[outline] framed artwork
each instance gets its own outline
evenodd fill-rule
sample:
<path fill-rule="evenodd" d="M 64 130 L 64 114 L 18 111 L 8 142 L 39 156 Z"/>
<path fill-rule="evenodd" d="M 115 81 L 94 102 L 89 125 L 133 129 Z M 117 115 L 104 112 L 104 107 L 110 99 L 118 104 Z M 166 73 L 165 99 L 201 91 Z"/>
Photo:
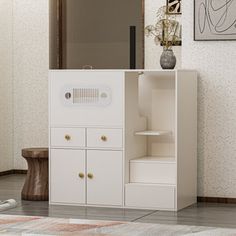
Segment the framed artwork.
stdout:
<path fill-rule="evenodd" d="M 181 14 L 181 0 L 167 0 L 167 5 L 166 3 L 167 9 L 167 14 Z"/>
<path fill-rule="evenodd" d="M 206 41 L 227 40 L 236 40 L 236 0 L 194 0 L 194 41 Z"/>

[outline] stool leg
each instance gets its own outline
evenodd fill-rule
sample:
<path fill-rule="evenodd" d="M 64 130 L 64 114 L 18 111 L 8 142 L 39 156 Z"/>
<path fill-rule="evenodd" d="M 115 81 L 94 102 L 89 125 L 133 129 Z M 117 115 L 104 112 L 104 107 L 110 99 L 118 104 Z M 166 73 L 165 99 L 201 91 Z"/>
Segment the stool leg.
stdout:
<path fill-rule="evenodd" d="M 40 201 L 47 201 L 48 199 L 48 161 L 47 159 L 39 158 L 25 158 L 27 162 L 28 166 L 27 176 L 22 191 L 21 196 L 23 200 Z"/>

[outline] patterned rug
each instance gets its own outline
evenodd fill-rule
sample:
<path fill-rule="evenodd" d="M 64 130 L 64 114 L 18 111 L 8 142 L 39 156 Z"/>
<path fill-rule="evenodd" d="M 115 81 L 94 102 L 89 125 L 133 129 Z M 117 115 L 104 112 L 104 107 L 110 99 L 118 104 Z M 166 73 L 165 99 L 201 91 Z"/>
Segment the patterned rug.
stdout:
<path fill-rule="evenodd" d="M 12 236 L 19 235 L 25 236 L 42 235 L 61 235 L 92 236 L 177 236 L 181 235 L 194 236 L 236 236 L 236 229 L 231 229 L 215 228 L 194 226 L 172 225 L 150 224 L 137 223 L 121 222 L 117 222 L 85 220 L 67 219 L 39 217 L 15 216 L 0 215 L 0 235 Z"/>

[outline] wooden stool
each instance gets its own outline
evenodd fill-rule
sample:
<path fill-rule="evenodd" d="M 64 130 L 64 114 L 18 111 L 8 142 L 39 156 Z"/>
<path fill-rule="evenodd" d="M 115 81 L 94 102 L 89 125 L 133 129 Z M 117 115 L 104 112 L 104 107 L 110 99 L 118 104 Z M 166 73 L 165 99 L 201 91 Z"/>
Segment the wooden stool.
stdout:
<path fill-rule="evenodd" d="M 21 196 L 23 200 L 42 201 L 47 201 L 48 199 L 48 148 L 25 148 L 27 149 L 22 149 L 22 156 L 26 159 L 28 166 L 27 176 L 22 191 Z"/>

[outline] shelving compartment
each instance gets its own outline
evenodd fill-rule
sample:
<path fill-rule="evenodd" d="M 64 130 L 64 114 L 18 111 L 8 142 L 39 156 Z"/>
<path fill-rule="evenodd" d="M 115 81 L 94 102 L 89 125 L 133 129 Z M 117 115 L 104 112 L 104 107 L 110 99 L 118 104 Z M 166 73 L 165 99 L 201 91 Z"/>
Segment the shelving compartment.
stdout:
<path fill-rule="evenodd" d="M 172 72 L 165 73 L 156 71 L 158 72 L 145 73 L 138 78 L 138 103 L 139 115 L 146 118 L 146 126 L 142 129 L 136 129 L 132 136 L 136 139 L 137 137 L 143 144 L 146 147 L 143 155 L 129 156 L 129 182 L 127 182 L 125 187 L 126 205 L 130 207 L 154 208 L 167 209 L 175 209 L 175 198 L 177 178 L 177 161 L 175 153 L 175 135 L 176 131 L 175 122 L 175 106 L 176 102 L 175 97 L 176 90 L 175 89 L 176 74 Z"/>
<path fill-rule="evenodd" d="M 145 142 L 147 147 L 146 156 L 136 157 L 130 160 L 130 183 L 159 183 L 176 184 L 176 168 L 175 145 L 175 103 L 176 105 L 175 96 L 175 73 L 152 72 L 154 73 L 144 73 L 139 79 L 139 105 L 140 115 L 147 118 L 147 123 L 146 130 L 137 130 L 134 135 L 142 136 L 146 136 Z"/>

